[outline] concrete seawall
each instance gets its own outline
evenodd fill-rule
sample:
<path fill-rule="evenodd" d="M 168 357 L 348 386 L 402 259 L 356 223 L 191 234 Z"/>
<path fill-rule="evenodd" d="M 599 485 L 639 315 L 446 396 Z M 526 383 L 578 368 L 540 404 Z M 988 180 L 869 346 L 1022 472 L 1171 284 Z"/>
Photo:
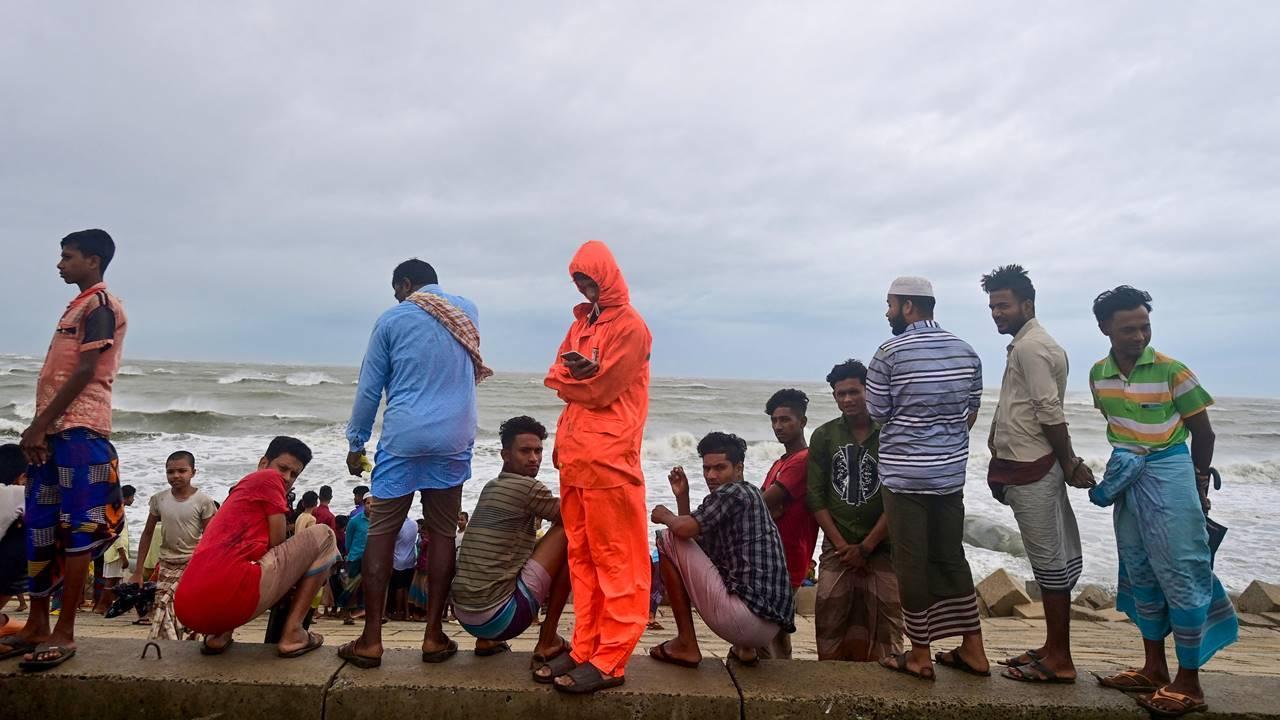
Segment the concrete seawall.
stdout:
<path fill-rule="evenodd" d="M 697 671 L 671 667 L 638 656 L 629 664 L 627 685 L 589 698 L 565 697 L 528 679 L 529 654 L 513 653 L 482 659 L 464 651 L 447 664 L 428 666 L 411 650 L 389 650 L 380 669 L 362 670 L 345 665 L 328 646 L 297 660 L 277 660 L 272 647 L 239 643 L 225 656 L 202 657 L 195 643 L 162 642 L 163 660 L 139 659 L 142 641 L 91 639 L 82 641 L 77 657 L 60 668 L 42 674 L 22 674 L 14 660 L 0 662 L 0 718 L 86 717 L 96 720 L 193 720 L 209 718 L 266 718 L 270 720 L 351 720 L 418 717 L 466 720 L 494 720 L 499 717 L 713 720 L 817 718 L 967 718 L 971 720 L 1048 717 L 1058 720 L 1147 717 L 1129 696 L 1099 688 L 1086 673 L 1076 686 L 1032 686 L 997 678 L 978 679 L 940 668 L 937 682 L 930 684 L 869 666 L 808 661 L 771 661 L 750 669 L 708 658 Z M 1280 718 L 1280 680 L 1206 673 L 1204 679 L 1213 718 Z"/>

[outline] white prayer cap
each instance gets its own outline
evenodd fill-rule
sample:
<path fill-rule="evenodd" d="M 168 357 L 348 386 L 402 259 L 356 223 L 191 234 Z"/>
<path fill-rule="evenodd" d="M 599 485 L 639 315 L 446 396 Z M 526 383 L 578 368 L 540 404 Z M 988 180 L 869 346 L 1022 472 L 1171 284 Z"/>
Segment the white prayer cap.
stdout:
<path fill-rule="evenodd" d="M 894 280 L 887 293 L 891 295 L 902 296 L 934 297 L 934 292 L 930 281 L 924 277 L 914 276 L 901 276 Z"/>

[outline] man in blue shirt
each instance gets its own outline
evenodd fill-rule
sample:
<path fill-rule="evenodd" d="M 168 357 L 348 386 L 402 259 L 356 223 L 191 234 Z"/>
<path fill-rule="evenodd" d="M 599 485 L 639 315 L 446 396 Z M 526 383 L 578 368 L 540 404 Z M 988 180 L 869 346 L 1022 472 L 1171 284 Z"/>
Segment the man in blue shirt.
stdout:
<path fill-rule="evenodd" d="M 382 654 L 381 629 L 396 537 L 419 491 L 429 532 L 429 563 L 428 620 L 422 649 L 424 662 L 441 662 L 455 654 L 458 646 L 442 632 L 443 607 L 454 573 L 454 532 L 461 501 L 463 483 L 470 478 L 472 452 L 477 424 L 476 383 L 488 372 L 478 358 L 478 309 L 469 299 L 442 292 L 434 269 L 427 263 L 414 258 L 398 265 L 391 280 L 398 305 L 384 312 L 375 325 L 361 369 L 352 415 L 347 430 L 349 471 L 358 477 L 363 470 L 365 449 L 379 405 L 385 392 L 386 404 L 372 477 L 368 538 L 362 566 L 366 612 L 363 636 L 339 649 L 339 656 L 359 667 L 377 667 Z"/>

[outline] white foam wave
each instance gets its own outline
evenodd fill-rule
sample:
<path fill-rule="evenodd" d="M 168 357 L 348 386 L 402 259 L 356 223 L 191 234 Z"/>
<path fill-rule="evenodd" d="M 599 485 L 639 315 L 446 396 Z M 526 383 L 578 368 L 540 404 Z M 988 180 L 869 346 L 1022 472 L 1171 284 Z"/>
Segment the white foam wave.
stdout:
<path fill-rule="evenodd" d="M 123 366 L 118 370 L 118 375 L 125 376 L 145 376 L 146 372 L 142 369 L 135 366 Z"/>
<path fill-rule="evenodd" d="M 6 434 L 21 435 L 21 433 L 25 431 L 26 427 L 24 424 L 16 421 L 0 418 L 0 434 Z"/>
<path fill-rule="evenodd" d="M 174 375 L 179 374 L 177 372 L 163 368 L 156 368 L 151 371 L 152 374 Z"/>
<path fill-rule="evenodd" d="M 12 410 L 14 414 L 21 418 L 28 419 L 34 418 L 35 412 L 35 405 L 34 401 L 22 402 L 15 401 L 4 407 Z"/>
<path fill-rule="evenodd" d="M 300 372 L 288 375 L 284 380 L 288 385 L 295 386 L 313 386 L 323 384 L 341 384 L 341 382 L 322 372 Z"/>
<path fill-rule="evenodd" d="M 217 382 L 222 385 L 249 382 L 279 382 L 279 377 L 271 373 L 266 373 L 254 371 L 239 371 L 219 378 Z"/>

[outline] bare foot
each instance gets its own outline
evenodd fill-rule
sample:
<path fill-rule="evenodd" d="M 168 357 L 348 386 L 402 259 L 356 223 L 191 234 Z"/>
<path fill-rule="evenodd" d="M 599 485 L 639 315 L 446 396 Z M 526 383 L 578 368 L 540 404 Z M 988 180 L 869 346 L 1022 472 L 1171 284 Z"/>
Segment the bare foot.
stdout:
<path fill-rule="evenodd" d="M 536 657 L 550 658 L 570 649 L 568 642 L 561 636 L 557 635 L 555 639 L 551 642 L 546 644 L 540 641 L 535 646 L 533 652 Z"/>

